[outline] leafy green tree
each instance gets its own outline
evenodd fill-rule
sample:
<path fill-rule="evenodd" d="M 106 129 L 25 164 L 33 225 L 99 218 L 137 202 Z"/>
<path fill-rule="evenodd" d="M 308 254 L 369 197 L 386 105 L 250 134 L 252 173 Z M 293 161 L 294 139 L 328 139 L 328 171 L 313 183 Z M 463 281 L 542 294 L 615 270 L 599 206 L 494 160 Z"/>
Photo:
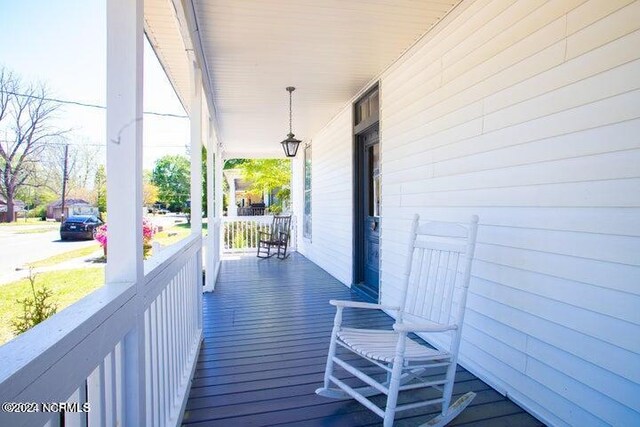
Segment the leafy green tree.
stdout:
<path fill-rule="evenodd" d="M 224 167 L 222 168 L 226 170 L 228 169 L 232 169 L 240 167 L 243 164 L 249 161 L 248 159 L 229 159 L 224 162 Z"/>
<path fill-rule="evenodd" d="M 251 190 L 260 191 L 268 191 L 283 187 L 288 187 L 290 183 L 291 169 L 290 160 L 286 159 L 248 159 L 239 166 L 241 167 L 243 180 L 252 183 Z"/>
<path fill-rule="evenodd" d="M 43 176 L 46 175 L 42 164 L 37 164 L 34 169 L 35 173 L 30 176 L 23 187 L 16 193 L 16 199 L 26 202 L 26 207 L 29 211 L 29 216 L 36 218 L 46 218 L 46 208 L 48 204 L 59 198 L 59 196 L 53 192 L 45 185 L 41 185 Z"/>
<path fill-rule="evenodd" d="M 290 190 L 291 164 L 289 159 L 247 159 L 238 165 L 242 172 L 243 180 L 251 184 L 249 191 L 266 192 L 270 192 L 278 189 L 276 205 L 272 207 L 272 211 L 278 211 L 282 209 L 284 203 L 288 203 L 290 199 Z"/>
<path fill-rule="evenodd" d="M 159 201 L 169 206 L 169 209 L 173 211 L 180 211 L 184 209 L 190 196 L 190 162 L 185 156 L 179 155 L 166 155 L 156 161 L 152 174 L 152 182 L 158 189 L 158 197 Z"/>

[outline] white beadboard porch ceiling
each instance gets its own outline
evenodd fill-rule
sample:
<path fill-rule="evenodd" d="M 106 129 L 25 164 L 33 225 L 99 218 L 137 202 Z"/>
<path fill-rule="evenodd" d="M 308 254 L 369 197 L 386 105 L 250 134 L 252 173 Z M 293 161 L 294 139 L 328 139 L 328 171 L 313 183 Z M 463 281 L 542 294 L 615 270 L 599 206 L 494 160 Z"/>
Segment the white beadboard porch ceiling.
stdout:
<path fill-rule="evenodd" d="M 223 144 L 228 156 L 245 153 L 258 156 L 282 156 L 281 141 L 288 131 L 288 96 L 285 86 L 296 86 L 293 96 L 293 130 L 297 138 L 307 141 L 341 109 L 355 95 L 452 9 L 460 0 L 182 0 L 191 3 L 205 59 L 212 101 L 216 112 L 219 139 Z M 180 47 L 174 42 L 164 42 L 176 28 L 156 9 L 172 5 L 169 1 L 147 0 L 145 8 L 145 27 L 155 49 L 181 99 L 185 100 L 185 77 L 188 82 L 188 69 L 172 62 L 180 61 Z"/>

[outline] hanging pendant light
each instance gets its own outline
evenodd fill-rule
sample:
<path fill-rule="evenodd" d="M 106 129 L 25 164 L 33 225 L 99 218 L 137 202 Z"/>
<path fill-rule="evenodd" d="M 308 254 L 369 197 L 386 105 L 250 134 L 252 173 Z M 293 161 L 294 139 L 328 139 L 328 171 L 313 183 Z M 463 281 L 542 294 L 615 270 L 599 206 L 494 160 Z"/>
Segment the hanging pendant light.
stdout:
<path fill-rule="evenodd" d="M 301 141 L 295 138 L 295 136 L 292 132 L 292 93 L 295 89 L 295 87 L 287 87 L 286 89 L 289 93 L 289 116 L 290 120 L 289 125 L 289 132 L 286 139 L 281 142 L 285 153 L 287 157 L 295 157 L 297 153 L 298 148 Z"/>

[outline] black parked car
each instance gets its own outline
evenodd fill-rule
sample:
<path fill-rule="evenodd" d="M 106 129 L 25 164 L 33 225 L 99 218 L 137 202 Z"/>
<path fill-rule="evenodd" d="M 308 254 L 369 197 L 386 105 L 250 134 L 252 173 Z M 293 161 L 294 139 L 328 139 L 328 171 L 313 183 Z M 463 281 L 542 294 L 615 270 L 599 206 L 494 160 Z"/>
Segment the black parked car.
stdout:
<path fill-rule="evenodd" d="M 72 216 L 68 218 L 61 224 L 60 231 L 61 240 L 76 239 L 93 239 L 95 234 L 95 230 L 98 226 L 102 225 L 102 221 L 95 216 L 91 215 L 78 215 L 76 216 Z"/>

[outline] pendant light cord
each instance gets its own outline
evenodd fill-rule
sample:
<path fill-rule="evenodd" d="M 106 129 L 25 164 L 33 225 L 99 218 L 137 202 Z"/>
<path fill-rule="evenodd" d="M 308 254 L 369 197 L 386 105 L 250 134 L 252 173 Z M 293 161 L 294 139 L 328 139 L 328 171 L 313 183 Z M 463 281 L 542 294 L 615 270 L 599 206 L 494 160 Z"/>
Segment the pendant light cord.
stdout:
<path fill-rule="evenodd" d="M 289 91 L 290 101 L 289 105 L 290 121 L 289 120 L 290 128 L 290 132 L 288 133 L 292 134 L 292 91 Z"/>

